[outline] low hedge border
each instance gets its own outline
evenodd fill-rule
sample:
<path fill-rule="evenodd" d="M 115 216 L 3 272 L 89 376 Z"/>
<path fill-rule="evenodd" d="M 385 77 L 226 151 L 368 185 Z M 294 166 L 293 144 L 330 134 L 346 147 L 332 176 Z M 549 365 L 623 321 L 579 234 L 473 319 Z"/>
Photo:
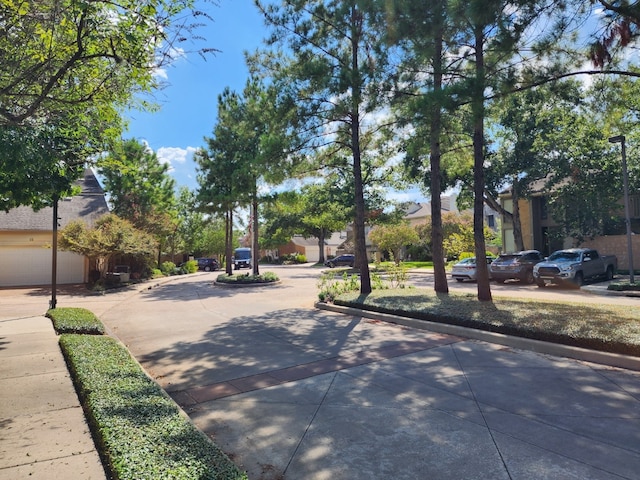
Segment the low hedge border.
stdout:
<path fill-rule="evenodd" d="M 334 300 L 335 305 L 355 308 L 380 313 L 399 315 L 415 319 L 460 326 L 474 329 L 618 354 L 640 356 L 640 321 L 618 321 L 607 311 L 596 306 L 565 304 L 561 305 L 553 304 L 553 308 L 563 308 L 566 312 L 566 321 L 561 323 L 548 320 L 544 302 L 530 302 L 503 299 L 492 302 L 478 302 L 475 297 L 448 295 L 439 296 L 418 290 L 387 290 L 365 295 L 354 292 L 342 294 Z M 517 315 L 512 312 L 523 312 L 528 311 L 528 315 Z M 509 312 L 508 305 L 515 306 L 516 310 Z M 600 317 L 598 321 L 591 320 Z"/>
<path fill-rule="evenodd" d="M 46 312 L 60 338 L 59 343 L 104 465 L 112 478 L 120 480 L 157 480 L 161 479 L 184 480 L 247 480 L 247 476 L 203 433 L 198 430 L 167 394 L 148 376 L 123 345 L 114 339 L 104 335 L 104 326 L 91 311 L 81 308 L 56 308 Z"/>
<path fill-rule="evenodd" d="M 259 275 L 243 274 L 227 275 L 226 273 L 218 275 L 216 280 L 216 284 L 229 285 L 233 286 L 238 285 L 256 285 L 273 284 L 279 282 L 279 278 L 274 272 L 266 272 Z"/>
<path fill-rule="evenodd" d="M 60 344 L 104 463 L 115 479 L 123 480 L 153 480 L 164 479 L 187 480 L 247 480 L 247 476 L 207 437 L 195 427 L 167 394 L 147 375 L 124 347 L 111 337 L 73 334 L 63 334 L 60 338 Z"/>
<path fill-rule="evenodd" d="M 68 307 L 49 309 L 46 314 L 52 321 L 54 329 L 58 335 L 69 333 L 96 335 L 102 335 L 106 332 L 101 321 L 96 317 L 94 313 L 84 308 Z"/>

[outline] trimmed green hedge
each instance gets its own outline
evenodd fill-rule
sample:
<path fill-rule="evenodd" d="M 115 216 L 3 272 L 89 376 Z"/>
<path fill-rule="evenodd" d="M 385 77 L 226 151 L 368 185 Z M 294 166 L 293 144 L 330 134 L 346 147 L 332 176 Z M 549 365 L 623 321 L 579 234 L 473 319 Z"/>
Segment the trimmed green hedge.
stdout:
<path fill-rule="evenodd" d="M 103 325 L 93 312 L 83 308 L 64 307 L 66 308 L 57 308 L 48 310 L 46 316 L 52 320 L 53 326 L 57 334 L 73 333 L 80 334 L 103 335 L 105 331 Z"/>
<path fill-rule="evenodd" d="M 632 284 L 628 282 L 618 282 L 612 283 L 608 285 L 607 289 L 613 291 L 640 291 L 640 282 L 635 282 Z"/>
<path fill-rule="evenodd" d="M 61 346 L 104 462 L 114 477 L 120 480 L 155 480 L 164 479 L 187 480 L 247 480 L 246 476 L 220 449 L 195 427 L 167 394 L 146 374 L 123 346 L 111 337 L 69 334 L 60 337 Z"/>

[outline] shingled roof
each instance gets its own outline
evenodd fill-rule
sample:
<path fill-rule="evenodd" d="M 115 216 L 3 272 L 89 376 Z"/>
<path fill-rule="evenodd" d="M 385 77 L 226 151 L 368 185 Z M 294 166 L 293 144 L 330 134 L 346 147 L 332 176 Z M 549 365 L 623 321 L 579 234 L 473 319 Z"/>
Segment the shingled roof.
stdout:
<path fill-rule="evenodd" d="M 60 199 L 58 207 L 59 226 L 63 228 L 70 222 L 74 220 L 82 220 L 90 226 L 100 217 L 110 212 L 109 211 L 103 190 L 91 169 L 86 169 L 82 177 L 74 183 L 81 187 L 81 194 L 68 198 Z M 53 207 L 48 207 L 35 212 L 30 207 L 22 206 L 6 212 L 0 212 L 0 231 L 53 231 Z"/>

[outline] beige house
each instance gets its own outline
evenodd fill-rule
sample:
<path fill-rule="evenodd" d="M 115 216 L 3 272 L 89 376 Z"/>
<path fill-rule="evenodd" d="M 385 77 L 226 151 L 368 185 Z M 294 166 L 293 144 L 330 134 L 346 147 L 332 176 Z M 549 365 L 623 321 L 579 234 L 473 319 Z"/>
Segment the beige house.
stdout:
<path fill-rule="evenodd" d="M 52 279 L 53 207 L 48 207 L 35 212 L 29 207 L 22 206 L 7 212 L 0 212 L 0 287 L 17 286 L 33 286 L 50 284 Z M 83 220 L 90 225 L 99 217 L 109 212 L 102 188 L 92 172 L 88 168 L 76 183 L 81 187 L 81 193 L 73 197 L 60 199 L 58 206 L 58 224 L 61 229 L 73 220 Z M 87 283 L 89 270 L 89 261 L 84 256 L 70 252 L 58 251 L 56 280 L 58 284 Z"/>

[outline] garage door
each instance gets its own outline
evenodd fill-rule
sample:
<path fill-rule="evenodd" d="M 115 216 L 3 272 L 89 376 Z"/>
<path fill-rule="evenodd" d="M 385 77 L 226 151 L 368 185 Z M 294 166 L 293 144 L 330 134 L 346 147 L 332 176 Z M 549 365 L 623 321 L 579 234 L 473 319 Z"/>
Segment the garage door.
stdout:
<path fill-rule="evenodd" d="M 28 248 L 0 247 L 0 286 L 4 287 L 11 286 L 22 286 L 45 285 L 51 284 L 52 249 L 42 248 Z M 57 276 L 56 280 L 58 284 L 72 284 L 84 282 L 84 257 L 76 253 L 59 251 L 57 257 Z"/>

